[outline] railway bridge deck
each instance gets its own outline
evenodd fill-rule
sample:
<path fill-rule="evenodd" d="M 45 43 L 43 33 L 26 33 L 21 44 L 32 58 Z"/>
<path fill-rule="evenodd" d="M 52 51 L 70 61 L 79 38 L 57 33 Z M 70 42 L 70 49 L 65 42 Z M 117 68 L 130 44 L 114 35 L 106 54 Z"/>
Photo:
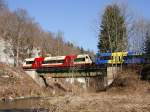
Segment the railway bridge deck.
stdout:
<path fill-rule="evenodd" d="M 96 90 L 103 90 L 109 86 L 113 82 L 114 78 L 115 75 L 118 69 L 118 67 L 108 67 L 104 65 L 102 66 L 98 66 L 92 65 L 94 66 L 74 67 L 70 67 L 67 69 L 63 69 L 65 68 L 60 69 L 60 68 L 56 70 L 56 68 L 54 69 L 55 68 L 50 68 L 44 69 L 42 68 L 34 70 L 26 71 L 38 84 L 38 82 L 41 83 L 41 82 L 43 83 L 40 85 L 43 85 L 44 81 L 42 82 L 41 79 L 42 80 L 46 80 L 44 79 L 48 77 L 55 78 L 85 78 L 86 81 L 84 82 L 89 83 L 91 79 L 92 80 L 96 80 L 93 82 L 95 82 L 94 87 L 96 87 Z M 88 84 L 87 84 L 85 85 L 90 85 Z"/>

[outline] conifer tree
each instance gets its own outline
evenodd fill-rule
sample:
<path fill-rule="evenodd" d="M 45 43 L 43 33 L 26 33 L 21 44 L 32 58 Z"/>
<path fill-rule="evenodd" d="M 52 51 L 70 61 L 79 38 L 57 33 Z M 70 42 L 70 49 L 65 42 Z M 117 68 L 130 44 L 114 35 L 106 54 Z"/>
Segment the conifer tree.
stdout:
<path fill-rule="evenodd" d="M 146 38 L 145 49 L 146 54 L 150 55 L 150 33 L 147 32 L 146 34 Z"/>
<path fill-rule="evenodd" d="M 125 23 L 125 19 L 123 15 L 121 13 L 121 8 L 120 10 L 119 6 L 115 5 L 111 5 L 107 6 L 104 13 L 102 17 L 102 21 L 100 25 L 99 37 L 98 44 L 99 45 L 97 45 L 100 52 L 109 52 L 122 51 L 126 50 L 125 42 L 126 44 L 127 42 L 126 30 Z"/>

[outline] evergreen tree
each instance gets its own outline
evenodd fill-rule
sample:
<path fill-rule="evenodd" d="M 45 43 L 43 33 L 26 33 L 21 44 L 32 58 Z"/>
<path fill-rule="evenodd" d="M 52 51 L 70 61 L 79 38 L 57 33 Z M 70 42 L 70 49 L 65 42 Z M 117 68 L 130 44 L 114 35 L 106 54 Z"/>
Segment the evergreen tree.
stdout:
<path fill-rule="evenodd" d="M 149 54 L 150 56 L 150 33 L 147 32 L 146 34 L 146 38 L 145 49 L 146 54 Z"/>
<path fill-rule="evenodd" d="M 124 51 L 126 49 L 125 45 L 127 42 L 126 30 L 125 23 L 125 19 L 123 15 L 122 16 L 120 8 L 116 5 L 111 5 L 107 6 L 104 13 L 102 17 L 102 21 L 100 25 L 99 37 L 98 44 L 99 45 L 97 45 L 100 52 L 107 52 Z"/>

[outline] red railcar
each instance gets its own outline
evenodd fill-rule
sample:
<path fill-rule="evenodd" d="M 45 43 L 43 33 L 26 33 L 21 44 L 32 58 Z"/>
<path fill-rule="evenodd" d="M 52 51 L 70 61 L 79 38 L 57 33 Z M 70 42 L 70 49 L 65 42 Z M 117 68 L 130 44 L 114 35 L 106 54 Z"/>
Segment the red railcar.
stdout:
<path fill-rule="evenodd" d="M 70 55 L 64 56 L 48 57 L 44 57 L 46 58 L 41 57 L 35 58 L 31 58 L 25 59 L 25 61 L 23 65 L 23 68 L 26 69 L 31 69 L 46 68 L 55 68 L 68 67 L 82 65 L 87 65 L 92 64 L 92 61 L 90 57 L 88 56 L 90 55 L 85 54 L 83 55 Z"/>

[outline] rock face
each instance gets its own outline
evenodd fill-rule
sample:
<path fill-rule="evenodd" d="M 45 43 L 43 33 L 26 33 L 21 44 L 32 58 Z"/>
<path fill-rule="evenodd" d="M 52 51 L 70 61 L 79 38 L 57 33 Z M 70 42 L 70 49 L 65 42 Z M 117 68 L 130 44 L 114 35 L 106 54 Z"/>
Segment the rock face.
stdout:
<path fill-rule="evenodd" d="M 4 64 L 0 63 L 0 98 L 7 98 L 12 97 L 12 98 L 16 97 L 27 96 L 37 96 L 45 94 L 43 93 L 43 89 L 32 80 L 21 68 L 14 68 Z"/>

